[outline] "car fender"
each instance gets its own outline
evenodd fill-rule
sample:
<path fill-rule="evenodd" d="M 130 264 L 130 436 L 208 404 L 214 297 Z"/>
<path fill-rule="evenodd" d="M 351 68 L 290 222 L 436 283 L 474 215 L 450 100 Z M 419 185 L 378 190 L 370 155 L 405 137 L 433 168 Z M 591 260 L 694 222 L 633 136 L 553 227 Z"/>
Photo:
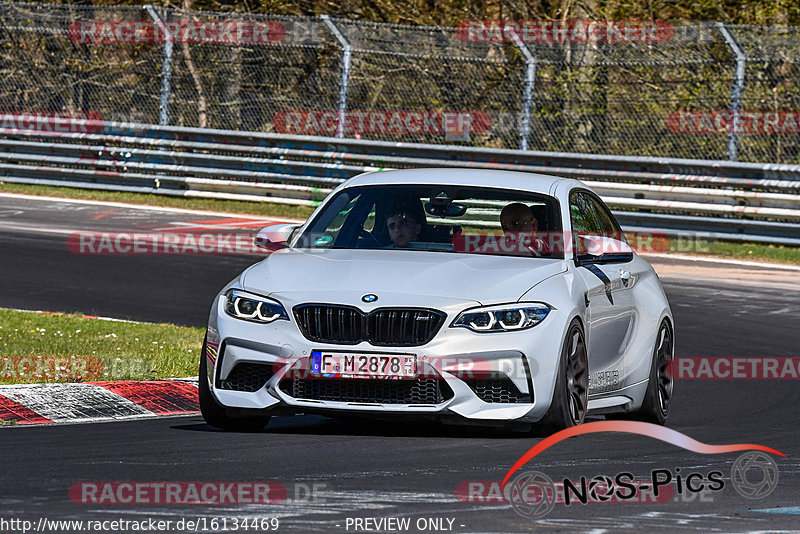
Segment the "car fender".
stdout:
<path fill-rule="evenodd" d="M 554 308 L 543 323 L 533 328 L 547 328 L 551 335 L 561 340 L 558 345 L 559 350 L 556 354 L 552 354 L 546 361 L 539 361 L 533 368 L 537 368 L 540 372 L 548 374 L 547 392 L 551 399 L 556 384 L 558 367 L 569 325 L 576 317 L 581 324 L 581 328 L 585 328 L 586 320 L 585 316 L 586 308 L 583 296 L 586 290 L 583 280 L 569 263 L 565 262 L 566 270 L 545 279 L 529 290 L 521 297 L 519 301 L 532 302 L 542 302 Z"/>

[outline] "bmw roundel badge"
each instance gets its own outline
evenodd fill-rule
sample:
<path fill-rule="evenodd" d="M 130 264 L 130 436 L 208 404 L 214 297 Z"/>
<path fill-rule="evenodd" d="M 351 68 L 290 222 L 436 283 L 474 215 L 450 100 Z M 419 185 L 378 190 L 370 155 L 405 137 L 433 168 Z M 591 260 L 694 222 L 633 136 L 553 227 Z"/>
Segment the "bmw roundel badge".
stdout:
<path fill-rule="evenodd" d="M 361 300 L 366 303 L 371 303 L 377 301 L 378 299 L 377 295 L 373 294 L 364 294 L 366 295 L 362 296 Z"/>

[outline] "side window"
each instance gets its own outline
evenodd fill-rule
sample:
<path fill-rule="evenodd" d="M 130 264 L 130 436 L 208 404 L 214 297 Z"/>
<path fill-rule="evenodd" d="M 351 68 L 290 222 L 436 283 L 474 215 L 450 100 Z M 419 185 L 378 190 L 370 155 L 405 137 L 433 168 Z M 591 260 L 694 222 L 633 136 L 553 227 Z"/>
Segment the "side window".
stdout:
<path fill-rule="evenodd" d="M 338 196 L 328 208 L 325 213 L 325 219 L 316 222 L 314 232 L 309 232 L 306 236 L 315 247 L 323 247 L 332 246 L 338 237 L 348 218 L 357 204 L 360 196 L 356 195 L 352 197 L 346 192 Z"/>
<path fill-rule="evenodd" d="M 623 233 L 614 217 L 605 205 L 594 197 L 587 194 L 587 198 L 591 203 L 594 208 L 593 210 L 597 218 L 597 222 L 601 230 L 602 235 L 627 242 Z"/>
<path fill-rule="evenodd" d="M 579 192 L 573 192 L 570 196 L 570 214 L 573 232 L 579 235 L 597 235 L 600 230 L 594 206 L 590 199 L 586 194 Z"/>
<path fill-rule="evenodd" d="M 624 235 L 612 215 L 605 206 L 597 199 L 593 196 L 586 193 L 574 192 L 570 198 L 570 210 L 573 229 L 577 234 L 604 236 L 625 240 Z"/>
<path fill-rule="evenodd" d="M 570 194 L 570 214 L 573 232 L 573 242 L 578 260 L 582 262 L 593 263 L 600 260 L 604 263 L 623 263 L 631 260 L 632 256 L 629 250 L 622 250 L 611 241 L 582 239 L 591 236 L 609 238 L 627 243 L 625 236 L 618 224 L 609 210 L 600 200 L 593 195 L 585 192 L 575 191 Z M 602 248 L 593 251 L 586 248 L 588 246 L 595 247 L 602 243 Z"/>

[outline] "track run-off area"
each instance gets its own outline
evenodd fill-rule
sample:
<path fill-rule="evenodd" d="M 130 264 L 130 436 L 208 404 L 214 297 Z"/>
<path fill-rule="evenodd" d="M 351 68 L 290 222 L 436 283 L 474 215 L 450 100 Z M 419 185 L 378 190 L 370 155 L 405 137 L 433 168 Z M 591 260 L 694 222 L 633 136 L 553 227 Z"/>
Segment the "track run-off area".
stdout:
<path fill-rule="evenodd" d="M 800 420 L 798 379 L 677 379 L 668 427 L 706 444 L 758 443 L 781 451 L 786 457 L 774 457 L 780 474 L 776 489 L 763 499 L 746 499 L 730 485 L 730 473 L 739 453 L 699 454 L 650 437 L 620 433 L 596 433 L 567 439 L 541 453 L 527 466 L 560 481 L 630 472 L 645 481 L 654 469 L 687 474 L 723 472 L 725 487 L 716 492 L 674 494 L 668 499 L 621 502 L 557 503 L 546 517 L 534 520 L 521 516 L 508 501 L 464 495 L 469 483 L 481 483 L 488 491 L 539 438 L 507 430 L 424 424 L 331 419 L 318 416 L 275 417 L 261 434 L 225 433 L 207 426 L 198 414 L 86 424 L 20 425 L 0 429 L 0 502 L 3 518 L 78 520 L 156 519 L 174 522 L 205 518 L 207 531 L 222 531 L 222 519 L 279 520 L 278 532 L 315 532 L 394 531 L 400 523 L 381 520 L 410 518 L 408 531 L 492 532 L 571 531 L 604 532 L 653 530 L 718 532 L 800 530 Z M 79 254 L 67 242 L 77 232 L 130 232 L 185 231 L 192 228 L 258 228 L 265 221 L 237 216 L 74 201 L 58 201 L 0 195 L 0 307 L 71 312 L 143 321 L 203 326 L 216 291 L 259 258 L 249 254 Z M 800 269 L 655 256 L 648 257 L 661 277 L 675 317 L 676 358 L 784 358 L 800 356 Z M 278 497 L 269 504 L 241 501 L 212 505 L 177 504 L 160 501 L 147 504 L 81 502 L 75 492 L 100 483 L 267 484 Z"/>

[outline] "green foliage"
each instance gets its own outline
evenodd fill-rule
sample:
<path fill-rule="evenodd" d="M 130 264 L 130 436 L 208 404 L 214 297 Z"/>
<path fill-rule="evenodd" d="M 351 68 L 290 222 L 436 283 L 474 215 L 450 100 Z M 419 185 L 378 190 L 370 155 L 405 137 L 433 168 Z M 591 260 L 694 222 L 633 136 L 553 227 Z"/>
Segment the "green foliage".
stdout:
<path fill-rule="evenodd" d="M 142 380 L 187 377 L 196 375 L 204 332 L 204 328 L 193 328 L 166 324 L 132 323 L 85 318 L 81 314 L 41 313 L 0 309 L 0 383 L 51 382 L 105 380 Z"/>

